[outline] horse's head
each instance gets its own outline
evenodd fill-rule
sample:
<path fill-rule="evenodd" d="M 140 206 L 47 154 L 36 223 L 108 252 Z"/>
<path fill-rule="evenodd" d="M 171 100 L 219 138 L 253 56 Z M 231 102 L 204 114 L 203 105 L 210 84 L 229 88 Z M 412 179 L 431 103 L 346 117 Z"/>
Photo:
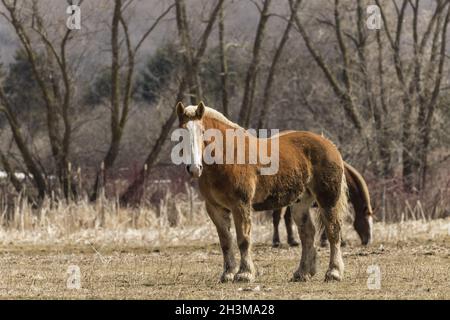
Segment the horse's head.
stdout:
<path fill-rule="evenodd" d="M 372 240 L 373 226 L 373 214 L 371 209 L 365 208 L 365 211 L 364 215 L 360 216 L 361 215 L 356 215 L 354 222 L 354 227 L 360 238 L 362 243 L 362 245 L 366 245 L 370 244 Z"/>
<path fill-rule="evenodd" d="M 203 168 L 202 161 L 202 156 L 204 147 L 203 136 L 205 130 L 202 119 L 205 112 L 205 106 L 202 101 L 196 106 L 191 106 L 185 107 L 182 102 L 179 102 L 176 107 L 176 111 L 179 119 L 179 127 L 188 130 L 189 134 L 189 140 L 191 155 L 190 161 L 186 168 L 188 173 L 193 177 L 198 178 L 201 176 Z"/>

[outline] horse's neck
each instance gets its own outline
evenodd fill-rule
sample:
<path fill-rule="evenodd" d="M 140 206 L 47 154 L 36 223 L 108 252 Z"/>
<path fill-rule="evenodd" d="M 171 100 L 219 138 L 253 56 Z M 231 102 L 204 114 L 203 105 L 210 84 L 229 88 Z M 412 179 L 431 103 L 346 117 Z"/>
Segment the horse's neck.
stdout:
<path fill-rule="evenodd" d="M 234 158 L 243 151 L 245 162 L 248 163 L 249 159 L 250 146 L 254 146 L 256 152 L 259 150 L 261 139 L 259 139 L 249 131 L 233 123 L 220 121 L 221 120 L 208 118 L 203 121 L 205 129 L 212 129 L 219 130 L 221 133 L 222 143 L 215 146 L 215 152 L 223 153 L 223 160 L 227 159 L 230 146 L 235 150 L 231 152 Z M 227 163 L 228 165 L 232 165 L 234 163 Z M 219 167 L 212 166 L 217 169 Z M 237 159 L 233 160 L 237 162 Z M 244 148 L 243 150 L 239 148 Z"/>

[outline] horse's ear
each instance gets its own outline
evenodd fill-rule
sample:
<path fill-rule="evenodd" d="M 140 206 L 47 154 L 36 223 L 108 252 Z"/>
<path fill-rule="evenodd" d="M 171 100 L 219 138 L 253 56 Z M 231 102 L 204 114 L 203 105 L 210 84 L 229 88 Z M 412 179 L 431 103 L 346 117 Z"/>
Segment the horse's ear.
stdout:
<path fill-rule="evenodd" d="M 176 111 L 179 118 L 184 114 L 185 107 L 182 102 L 178 102 L 176 106 Z"/>
<path fill-rule="evenodd" d="M 196 112 L 196 116 L 199 120 L 200 119 L 203 117 L 205 110 L 205 106 L 203 102 L 201 100 L 197 107 Z"/>

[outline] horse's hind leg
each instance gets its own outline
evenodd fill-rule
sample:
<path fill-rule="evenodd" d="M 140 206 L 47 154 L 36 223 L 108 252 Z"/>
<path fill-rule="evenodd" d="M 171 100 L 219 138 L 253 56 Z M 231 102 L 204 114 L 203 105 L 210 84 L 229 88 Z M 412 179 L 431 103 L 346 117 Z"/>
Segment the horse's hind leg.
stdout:
<path fill-rule="evenodd" d="M 291 247 L 298 246 L 299 244 L 295 239 L 294 235 L 293 226 L 293 220 L 290 206 L 289 205 L 286 209 L 286 211 L 284 217 L 287 234 L 287 239 L 288 243 Z"/>
<path fill-rule="evenodd" d="M 325 230 L 322 230 L 320 238 L 320 246 L 323 247 L 327 247 L 328 245 L 328 241 L 327 234 Z M 344 247 L 346 246 L 346 242 L 343 236 L 342 231 L 341 234 L 341 246 Z"/>
<path fill-rule="evenodd" d="M 311 218 L 310 209 L 312 198 L 308 197 L 307 199 L 304 199 L 299 203 L 292 205 L 291 212 L 295 222 L 297 225 L 302 247 L 302 252 L 299 267 L 294 273 L 293 277 L 293 281 L 306 281 L 316 273 L 317 269 L 317 251 L 315 245 L 315 227 Z"/>
<path fill-rule="evenodd" d="M 242 282 L 252 282 L 255 278 L 255 268 L 251 256 L 251 210 L 250 205 L 243 205 L 235 208 L 232 212 L 236 230 L 237 241 L 241 256 L 240 267 L 238 272 L 235 276 L 234 280 Z"/>
<path fill-rule="evenodd" d="M 235 259 L 233 250 L 232 245 L 232 236 L 230 231 L 231 225 L 231 213 L 224 209 L 213 205 L 207 202 L 206 207 L 208 214 L 215 225 L 217 230 L 221 247 L 223 254 L 224 261 L 223 268 L 223 273 L 220 279 L 221 283 L 222 282 L 234 281 L 234 276 L 237 271 Z"/>
<path fill-rule="evenodd" d="M 325 281 L 335 280 L 339 281 L 343 278 L 344 266 L 341 250 L 341 227 L 343 219 L 348 212 L 347 184 L 345 179 L 345 175 L 342 175 L 341 180 L 339 184 L 333 183 L 323 183 L 315 190 L 320 190 L 320 192 L 316 194 L 316 199 L 319 205 L 319 209 L 322 223 L 323 223 L 330 245 L 330 259 L 328 271 L 326 272 Z M 330 177 L 325 181 L 334 182 Z"/>
<path fill-rule="evenodd" d="M 325 230 L 329 241 L 330 247 L 330 259 L 328 271 L 326 273 L 325 277 L 325 281 L 329 281 L 334 280 L 340 281 L 343 275 L 344 267 L 341 250 L 341 222 L 339 216 L 340 214 L 337 207 L 331 208 L 321 208 L 320 210 L 322 223 L 325 225 Z"/>
<path fill-rule="evenodd" d="M 280 246 L 279 227 L 279 221 L 280 223 L 282 209 L 275 209 L 277 210 L 273 210 L 272 214 L 273 224 L 273 237 L 272 246 L 274 247 L 278 247 Z"/>

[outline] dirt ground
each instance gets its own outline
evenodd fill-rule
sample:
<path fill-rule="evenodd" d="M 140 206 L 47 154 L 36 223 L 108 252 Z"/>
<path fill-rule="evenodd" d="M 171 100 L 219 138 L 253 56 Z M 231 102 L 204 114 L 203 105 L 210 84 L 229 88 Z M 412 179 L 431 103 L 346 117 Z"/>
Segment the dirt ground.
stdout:
<path fill-rule="evenodd" d="M 320 249 L 320 266 L 318 274 L 308 283 L 294 283 L 289 280 L 298 263 L 300 248 L 273 248 L 267 243 L 254 244 L 254 260 L 260 274 L 255 283 L 247 284 L 237 283 L 223 284 L 217 283 L 222 267 L 222 256 L 217 243 L 189 243 L 185 245 L 162 247 L 98 246 L 94 244 L 73 246 L 63 245 L 0 245 L 0 299 L 28 298 L 41 299 L 57 298 L 62 299 L 394 299 L 450 299 L 450 236 L 445 235 L 431 240 L 412 240 L 387 243 L 375 243 L 367 248 L 360 247 L 355 243 L 343 249 L 346 268 L 345 279 L 339 283 L 323 283 L 328 257 L 328 249 Z M 67 283 L 69 278 L 68 269 L 72 264 L 79 267 L 81 278 L 80 289 L 69 289 Z M 381 273 L 381 289 L 368 289 L 369 266 L 378 266 Z"/>

